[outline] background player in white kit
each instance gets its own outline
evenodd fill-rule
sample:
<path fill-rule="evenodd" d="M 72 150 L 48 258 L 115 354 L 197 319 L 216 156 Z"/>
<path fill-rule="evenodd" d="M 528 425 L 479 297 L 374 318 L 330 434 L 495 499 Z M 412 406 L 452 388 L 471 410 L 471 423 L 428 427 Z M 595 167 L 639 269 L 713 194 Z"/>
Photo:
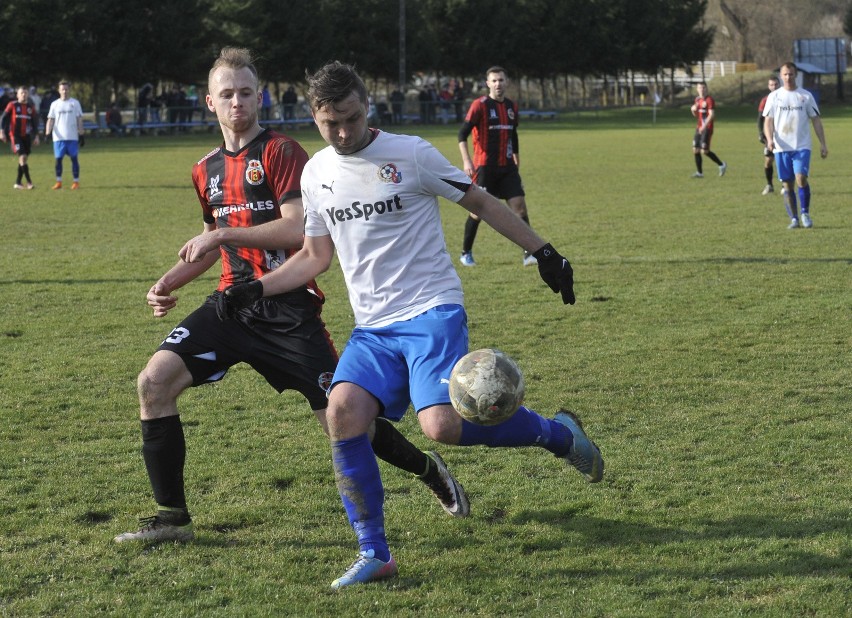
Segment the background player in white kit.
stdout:
<path fill-rule="evenodd" d="M 357 324 L 340 359 L 329 395 L 327 418 L 338 490 L 359 543 L 359 556 L 347 571 L 331 583 L 334 589 L 394 576 L 398 570 L 385 536 L 382 481 L 366 433 L 376 417 L 399 420 L 412 403 L 425 436 L 445 444 L 514 447 L 541 446 L 579 470 L 589 483 L 602 480 L 604 463 L 599 450 L 585 434 L 574 413 L 560 411 L 550 420 L 522 406 L 505 422 L 491 427 L 463 421 L 449 404 L 448 381 L 453 364 L 468 351 L 468 336 L 461 284 L 446 247 L 440 220 L 438 196 L 457 202 L 537 258 L 541 278 L 570 305 L 575 302 L 571 264 L 500 201 L 478 187 L 429 143 L 416 137 L 386 133 L 367 127 L 368 94 L 363 82 L 351 66 L 334 61 L 308 77 L 308 97 L 316 125 L 328 145 L 306 164 L 301 181 L 306 220 L 304 247 L 274 272 L 250 283 L 233 286 L 220 296 L 220 317 L 225 319 L 261 297 L 286 291 L 328 270 L 336 248 Z"/>
<path fill-rule="evenodd" d="M 782 184 L 786 209 L 791 221 L 788 227 L 792 229 L 799 227 L 799 219 L 797 215 L 797 192 L 801 208 L 801 227 L 810 228 L 813 224 L 810 215 L 811 192 L 809 182 L 809 169 L 812 144 L 811 140 L 809 119 L 819 140 L 821 158 L 827 158 L 828 151 L 818 107 L 811 93 L 796 86 L 797 66 L 790 61 L 782 66 L 780 73 L 783 86 L 773 91 L 767 99 L 763 113 L 768 120 L 764 125 L 767 148 L 774 153 L 778 177 Z"/>
<path fill-rule="evenodd" d="M 45 131 L 45 135 L 52 135 L 55 160 L 56 183 L 52 188 L 56 190 L 62 188 L 63 159 L 66 154 L 71 158 L 73 181 L 71 190 L 79 189 L 79 181 L 80 169 L 78 157 L 83 135 L 83 116 L 81 106 L 78 100 L 70 96 L 70 83 L 66 81 L 61 81 L 58 86 L 59 98 L 52 103 L 49 110 Z"/>

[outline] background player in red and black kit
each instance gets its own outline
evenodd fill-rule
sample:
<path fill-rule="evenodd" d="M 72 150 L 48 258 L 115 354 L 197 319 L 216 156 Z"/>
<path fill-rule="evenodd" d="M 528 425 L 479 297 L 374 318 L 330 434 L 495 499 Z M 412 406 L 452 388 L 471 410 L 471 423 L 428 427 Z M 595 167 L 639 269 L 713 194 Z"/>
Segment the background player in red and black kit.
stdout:
<path fill-rule="evenodd" d="M 34 189 L 28 166 L 28 157 L 31 152 L 31 146 L 39 144 L 38 129 L 39 118 L 38 111 L 29 98 L 29 92 L 23 85 L 17 89 L 17 100 L 8 102 L 0 119 L 0 138 L 3 142 L 10 141 L 13 153 L 18 156 L 17 178 L 13 189 L 25 189 L 22 183 L 25 176 L 27 182 L 26 189 Z"/>
<path fill-rule="evenodd" d="M 177 407 L 177 397 L 187 388 L 221 380 L 233 364 L 247 362 L 277 390 L 294 389 L 303 394 L 326 431 L 326 394 L 339 358 L 320 315 L 324 297 L 314 281 L 288 293 L 262 299 L 239 312 L 232 320 L 222 321 L 217 315 L 217 302 L 223 290 L 231 285 L 253 281 L 280 265 L 303 242 L 304 220 L 300 184 L 302 170 L 309 157 L 302 147 L 290 138 L 261 128 L 257 120 L 261 99 L 257 75 L 248 49 L 224 48 L 209 73 L 207 105 L 217 116 L 225 141 L 193 167 L 193 181 L 203 210 L 204 232 L 188 241 L 179 252 L 180 260 L 151 287 L 146 298 L 156 317 L 163 317 L 179 302 L 173 292 L 211 268 L 221 256 L 222 271 L 216 292 L 169 333 L 138 378 L 143 444 L 142 453 L 158 507 L 157 515 L 143 519 L 140 530 L 119 534 L 114 541 L 191 540 L 194 536 L 184 490 L 185 439 Z M 438 497 L 445 510 L 458 517 L 468 514 L 467 499 L 437 454 L 428 455 L 407 441 L 386 419 L 377 420 L 371 445 L 378 456 L 420 477 Z"/>
<path fill-rule="evenodd" d="M 774 158 L 774 153 L 767 147 L 764 126 L 766 119 L 763 114 L 769 94 L 761 99 L 758 108 L 758 115 L 757 124 L 759 136 L 759 141 L 763 144 L 764 168 L 765 177 L 767 183 L 762 191 L 762 195 L 767 195 L 774 192 L 773 181 L 774 172 L 773 168 Z M 770 93 L 779 87 L 779 80 L 775 75 L 771 75 L 768 80 L 767 86 Z"/>
<path fill-rule="evenodd" d="M 702 153 L 719 166 L 719 175 L 723 176 L 726 172 L 727 164 L 721 160 L 710 149 L 714 126 L 715 112 L 715 101 L 708 93 L 706 82 L 701 82 L 697 84 L 697 95 L 691 108 L 692 115 L 697 117 L 697 125 L 693 140 L 693 152 L 697 171 L 693 174 L 693 178 L 703 178 Z"/>
<path fill-rule="evenodd" d="M 458 135 L 459 146 L 463 162 L 463 170 L 476 184 L 498 198 L 506 200 L 509 207 L 524 221 L 529 225 L 525 196 L 519 171 L 518 107 L 516 103 L 505 97 L 507 83 L 506 70 L 495 65 L 486 71 L 486 83 L 490 94 L 474 100 L 469 109 Z M 460 262 L 466 266 L 475 266 L 472 250 L 480 219 L 471 213 L 466 220 Z M 468 150 L 467 138 L 473 133 L 474 157 L 472 161 Z M 537 263 L 532 255 L 524 253 L 524 266 Z"/>

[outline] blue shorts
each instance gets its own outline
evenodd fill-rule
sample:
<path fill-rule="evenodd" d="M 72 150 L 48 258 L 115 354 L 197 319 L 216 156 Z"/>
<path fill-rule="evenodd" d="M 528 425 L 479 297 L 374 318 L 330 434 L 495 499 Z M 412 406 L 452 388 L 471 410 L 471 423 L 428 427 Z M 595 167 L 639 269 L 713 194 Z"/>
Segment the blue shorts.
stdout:
<path fill-rule="evenodd" d="M 342 354 L 334 374 L 333 383 L 350 382 L 362 387 L 379 400 L 384 418 L 400 420 L 412 403 L 417 412 L 431 406 L 450 403 L 448 386 L 450 374 L 454 365 L 468 350 L 468 334 L 466 313 L 462 305 L 448 304 L 431 309 L 411 319 L 376 328 L 355 328 Z"/>
<path fill-rule="evenodd" d="M 779 180 L 783 182 L 792 182 L 797 174 L 808 176 L 811 150 L 797 150 L 795 151 L 779 152 L 775 153 L 775 160 Z"/>
<path fill-rule="evenodd" d="M 54 155 L 56 159 L 61 159 L 66 154 L 70 157 L 77 157 L 79 150 L 79 142 L 76 140 L 61 140 L 53 142 Z"/>

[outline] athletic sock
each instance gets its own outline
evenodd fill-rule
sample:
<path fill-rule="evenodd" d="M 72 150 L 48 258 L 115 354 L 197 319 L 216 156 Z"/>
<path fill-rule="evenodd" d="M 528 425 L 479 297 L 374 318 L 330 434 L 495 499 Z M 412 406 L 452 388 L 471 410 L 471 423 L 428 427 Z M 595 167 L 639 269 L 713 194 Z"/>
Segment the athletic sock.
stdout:
<path fill-rule="evenodd" d="M 462 253 L 470 253 L 475 239 L 480 221 L 469 216 L 468 215 L 465 225 L 464 231 Z"/>
<path fill-rule="evenodd" d="M 811 193 L 809 184 L 804 187 L 799 187 L 798 192 L 801 211 L 803 213 L 809 213 Z"/>
<path fill-rule="evenodd" d="M 23 166 L 19 164 L 17 170 L 17 177 L 16 184 L 22 184 L 23 172 Z"/>
<path fill-rule="evenodd" d="M 186 509 L 186 502 L 184 489 L 185 437 L 179 416 L 169 416 L 161 418 L 141 421 L 143 442 L 142 453 L 157 504 L 163 507 Z"/>
<path fill-rule="evenodd" d="M 430 470 L 432 459 L 415 446 L 397 430 L 393 423 L 384 418 L 376 418 L 375 423 L 375 432 L 371 444 L 376 457 L 398 468 L 421 477 Z"/>
<path fill-rule="evenodd" d="M 717 157 L 717 155 L 711 151 L 706 152 L 706 156 L 712 160 L 716 165 L 720 166 L 724 163 Z"/>
<path fill-rule="evenodd" d="M 702 157 L 700 153 L 697 153 L 694 155 L 696 168 L 698 173 L 703 173 L 702 169 L 703 169 L 702 165 L 703 167 Z"/>
<path fill-rule="evenodd" d="M 767 184 L 771 186 L 773 182 L 773 169 L 772 167 L 764 168 Z"/>
<path fill-rule="evenodd" d="M 191 522 L 191 518 L 186 508 L 177 508 L 158 505 L 158 511 L 157 515 L 159 519 L 169 524 L 180 526 L 184 526 Z"/>
<path fill-rule="evenodd" d="M 540 446 L 558 455 L 565 455 L 574 438 L 568 428 L 552 419 L 548 419 L 521 405 L 515 414 L 505 421 L 497 425 L 489 426 L 477 425 L 463 420 L 459 446 L 482 445 L 490 447 L 513 447 Z"/>
<path fill-rule="evenodd" d="M 358 538 L 360 551 L 374 550 L 376 558 L 387 561 L 391 558 L 385 534 L 383 508 L 384 492 L 376 459 L 366 433 L 354 438 L 332 442 L 333 463 L 338 490 L 349 520 Z"/>

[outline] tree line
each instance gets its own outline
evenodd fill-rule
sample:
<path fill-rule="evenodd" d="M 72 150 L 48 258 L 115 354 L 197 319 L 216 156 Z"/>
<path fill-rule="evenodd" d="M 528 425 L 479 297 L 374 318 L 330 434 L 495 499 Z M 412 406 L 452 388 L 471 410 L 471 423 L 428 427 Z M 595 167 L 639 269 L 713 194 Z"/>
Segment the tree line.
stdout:
<path fill-rule="evenodd" d="M 306 70 L 314 70 L 332 58 L 353 63 L 366 78 L 396 84 L 400 76 L 400 16 L 404 13 L 404 76 L 407 82 L 416 74 L 481 76 L 489 65 L 501 64 L 513 75 L 544 81 L 568 75 L 579 77 L 617 75 L 628 71 L 655 73 L 662 68 L 689 65 L 704 59 L 713 41 L 714 29 L 702 24 L 708 0 L 407 0 L 195 0 L 5 0 L 0 8 L 0 83 L 52 85 L 62 78 L 91 85 L 96 101 L 125 88 L 137 88 L 147 82 L 206 83 L 206 72 L 222 45 L 239 45 L 254 50 L 263 81 L 301 83 Z"/>

